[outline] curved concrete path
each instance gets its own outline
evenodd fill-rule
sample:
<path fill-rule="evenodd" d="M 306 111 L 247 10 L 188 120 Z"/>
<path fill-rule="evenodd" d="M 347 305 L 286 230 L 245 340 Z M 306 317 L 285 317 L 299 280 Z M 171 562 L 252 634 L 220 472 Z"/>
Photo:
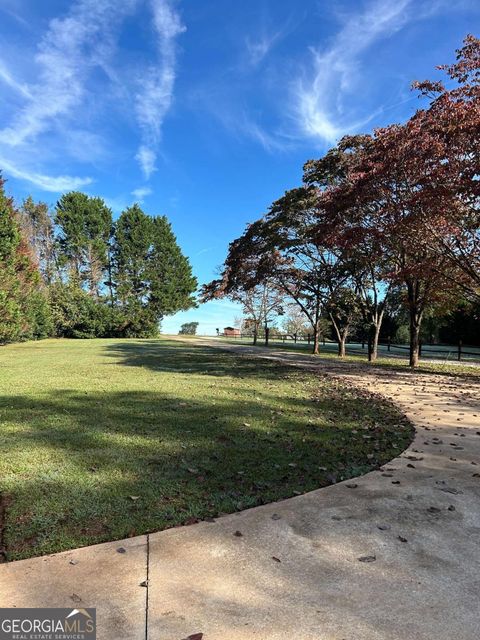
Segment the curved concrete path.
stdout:
<path fill-rule="evenodd" d="M 387 465 L 356 480 L 354 489 L 349 481 L 280 502 L 194 525 L 35 559 L 0 565 L 0 606 L 96 606 L 99 640 L 180 640 L 191 637 L 206 640 L 448 640 L 479 640 L 480 628 L 480 384 L 442 376 L 402 373 L 301 357 L 296 354 L 255 349 L 254 354 L 334 374 L 397 401 L 418 428 L 412 447 Z M 251 349 L 234 345 L 228 349 L 250 354 Z"/>

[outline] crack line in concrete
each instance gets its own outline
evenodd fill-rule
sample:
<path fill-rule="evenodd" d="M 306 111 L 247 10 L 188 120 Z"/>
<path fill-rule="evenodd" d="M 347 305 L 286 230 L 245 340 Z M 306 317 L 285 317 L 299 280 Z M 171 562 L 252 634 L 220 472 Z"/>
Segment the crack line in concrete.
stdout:
<path fill-rule="evenodd" d="M 150 559 L 149 538 L 149 534 L 147 534 L 147 552 L 146 575 L 146 591 L 145 614 L 145 640 L 148 640 L 148 624 L 149 602 L 149 569 Z"/>

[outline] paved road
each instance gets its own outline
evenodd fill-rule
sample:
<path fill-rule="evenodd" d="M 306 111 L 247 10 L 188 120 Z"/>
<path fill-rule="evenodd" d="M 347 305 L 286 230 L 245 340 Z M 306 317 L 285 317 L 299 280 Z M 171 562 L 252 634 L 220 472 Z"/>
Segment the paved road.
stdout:
<path fill-rule="evenodd" d="M 306 358 L 296 354 L 258 350 L 254 354 L 327 371 L 395 400 L 415 423 L 418 431 L 410 448 L 389 464 L 356 480 L 357 488 L 348 488 L 352 480 L 287 500 L 198 524 L 41 558 L 0 565 L 0 606 L 97 606 L 99 640 L 180 640 L 203 633 L 203 640 L 478 640 L 480 633 L 480 384 L 447 377 L 391 371 Z M 248 352 L 252 349 L 230 344 L 228 350 Z"/>

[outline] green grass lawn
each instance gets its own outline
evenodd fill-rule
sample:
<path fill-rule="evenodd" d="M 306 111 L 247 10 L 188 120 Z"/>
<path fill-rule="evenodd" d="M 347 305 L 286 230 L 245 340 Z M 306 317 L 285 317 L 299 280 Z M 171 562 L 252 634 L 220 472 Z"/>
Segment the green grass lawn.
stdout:
<path fill-rule="evenodd" d="M 145 533 L 208 518 L 301 493 L 369 471 L 399 454 L 411 440 L 413 428 L 392 405 L 328 378 L 272 363 L 238 357 L 203 346 L 164 340 L 53 340 L 0 347 L 0 491 L 2 498 L 3 523 L 1 544 L 9 560 Z"/>

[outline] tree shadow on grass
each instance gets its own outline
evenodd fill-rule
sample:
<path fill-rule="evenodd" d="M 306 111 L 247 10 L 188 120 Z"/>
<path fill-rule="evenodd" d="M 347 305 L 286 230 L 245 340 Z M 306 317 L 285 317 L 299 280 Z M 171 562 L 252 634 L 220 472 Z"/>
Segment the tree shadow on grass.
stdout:
<path fill-rule="evenodd" d="M 135 341 L 114 342 L 105 347 L 105 354 L 115 359 L 111 364 L 133 367 L 141 367 L 155 372 L 176 373 L 191 373 L 218 377 L 229 376 L 238 378 L 247 377 L 263 378 L 272 380 L 277 378 L 285 372 L 291 371 L 291 367 L 281 365 L 267 361 L 260 362 L 252 358 L 248 359 L 223 351 L 218 348 L 169 340 L 149 340 Z"/>
<path fill-rule="evenodd" d="M 373 469 L 394 457 L 409 444 L 413 430 L 389 403 L 372 403 L 371 397 L 358 395 L 336 385 L 324 387 L 313 396 L 276 398 L 273 386 L 253 402 L 248 390 L 212 403 L 207 398 L 186 400 L 181 393 L 138 391 L 81 393 L 68 391 L 46 393 L 40 398 L 17 395 L 1 398 L 0 405 L 2 459 L 0 463 L 0 490 L 9 500 L 3 535 L 9 560 L 150 532 L 297 495 Z M 278 402 L 281 412 L 272 408 Z"/>
<path fill-rule="evenodd" d="M 299 363 L 318 369 L 325 365 L 330 369 L 342 371 L 350 370 L 354 373 L 360 371 L 363 375 L 394 376 L 409 380 L 425 378 L 429 376 L 438 376 L 454 382 L 465 381 L 474 384 L 480 383 L 480 365 L 466 362 L 462 363 L 433 361 L 423 360 L 413 369 L 409 367 L 408 360 L 389 355 L 381 354 L 376 361 L 370 362 L 361 354 L 347 354 L 347 358 L 340 358 L 334 353 L 320 350 L 319 354 L 315 355 L 304 350 L 276 344 L 272 344 L 268 347 L 261 345 L 255 346 L 230 343 L 220 344 L 215 347 L 218 351 L 223 348 L 231 353 L 242 353 L 247 356 L 274 357 L 293 364 Z"/>

